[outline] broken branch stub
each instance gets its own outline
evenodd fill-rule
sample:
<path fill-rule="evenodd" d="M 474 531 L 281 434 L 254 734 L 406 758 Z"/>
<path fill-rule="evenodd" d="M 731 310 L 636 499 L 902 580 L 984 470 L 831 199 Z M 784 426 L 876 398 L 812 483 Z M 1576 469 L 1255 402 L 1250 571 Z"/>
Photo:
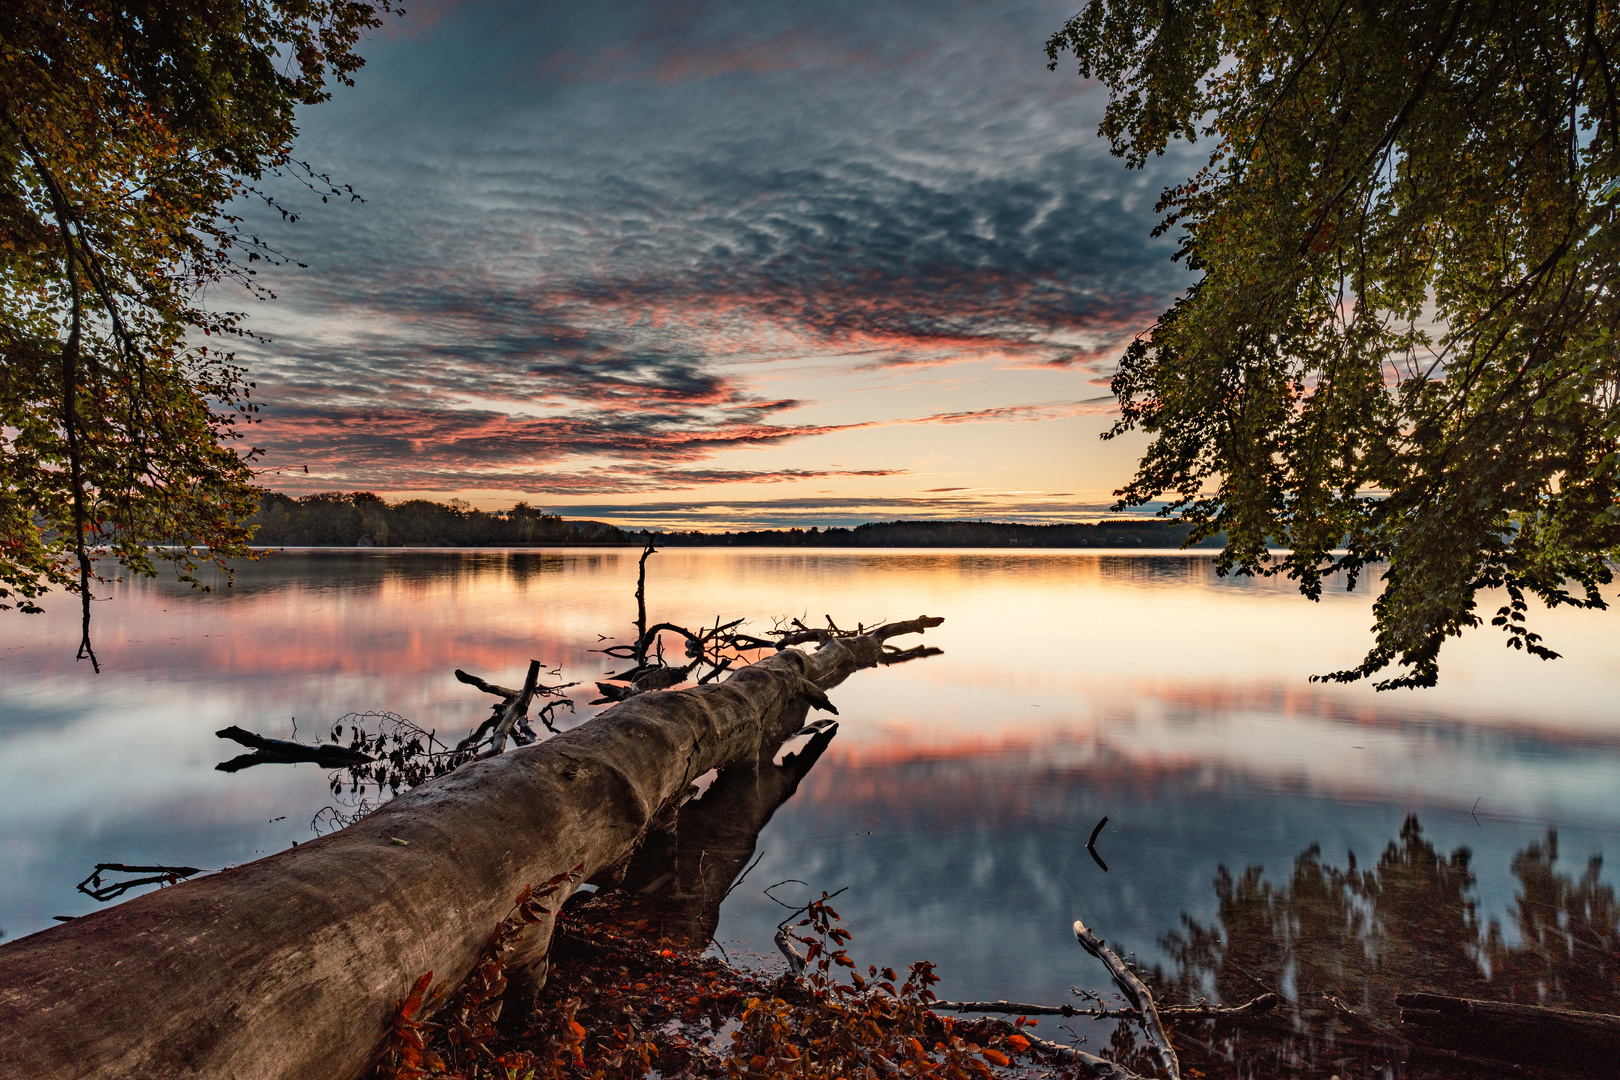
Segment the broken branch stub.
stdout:
<path fill-rule="evenodd" d="M 490 746 L 483 756 L 496 756 L 504 750 L 506 740 L 515 724 L 526 715 L 536 690 L 541 665 L 538 660 L 531 660 L 523 688 L 519 694 L 509 700 L 494 729 Z"/>
<path fill-rule="evenodd" d="M 926 618 L 828 642 L 813 654 L 786 649 L 711 685 L 637 696 L 550 740 L 475 761 L 411 790 L 340 831 L 239 868 L 193 879 L 0 946 L 0 1075 L 45 1080 L 92 1075 L 144 1078 L 350 1078 L 360 1075 L 388 1031 L 390 1011 L 429 970 L 451 987 L 463 981 L 522 890 L 582 865 L 586 879 L 627 863 L 652 819 L 684 795 L 696 777 L 734 761 L 752 759 L 802 724 L 803 682 L 823 690 L 880 661 L 884 639 L 940 623 Z M 525 930 L 506 963 L 543 979 L 554 917 L 549 913 Z"/>

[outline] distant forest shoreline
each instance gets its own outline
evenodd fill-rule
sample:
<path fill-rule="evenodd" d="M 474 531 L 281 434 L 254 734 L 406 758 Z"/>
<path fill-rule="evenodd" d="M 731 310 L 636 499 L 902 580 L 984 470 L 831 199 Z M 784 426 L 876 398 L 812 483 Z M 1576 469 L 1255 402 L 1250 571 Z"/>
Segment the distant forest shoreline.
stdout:
<path fill-rule="evenodd" d="M 458 499 L 443 504 L 421 499 L 390 503 L 370 493 L 320 493 L 299 498 L 267 491 L 249 523 L 257 528 L 252 545 L 268 547 L 503 547 L 596 545 L 639 545 L 649 537 L 662 546 L 886 547 L 1181 548 L 1189 531 L 1186 525 L 1170 521 L 1128 520 L 1042 525 L 985 521 L 897 521 L 869 523 L 854 527 L 798 528 L 732 532 L 629 530 L 596 521 L 567 519 L 521 503 L 506 511 L 481 511 Z M 1196 545 L 1201 548 L 1221 547 L 1221 537 Z"/>

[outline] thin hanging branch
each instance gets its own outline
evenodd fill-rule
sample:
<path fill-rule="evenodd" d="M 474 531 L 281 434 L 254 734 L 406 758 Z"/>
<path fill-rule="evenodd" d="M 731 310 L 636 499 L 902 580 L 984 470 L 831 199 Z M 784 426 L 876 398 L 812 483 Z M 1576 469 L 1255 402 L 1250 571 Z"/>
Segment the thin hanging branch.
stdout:
<path fill-rule="evenodd" d="M 63 247 L 63 255 L 71 296 L 71 322 L 68 337 L 61 350 L 61 376 L 63 388 L 63 423 L 69 462 L 69 479 L 74 531 L 74 549 L 78 566 L 82 616 L 78 659 L 90 659 L 94 673 L 99 674 L 99 662 L 92 647 L 90 631 L 92 593 L 90 583 L 93 572 L 86 542 L 87 519 L 80 425 L 77 407 L 80 350 L 82 341 L 83 301 L 78 270 L 80 261 L 76 256 L 70 210 L 61 189 L 25 140 L 24 144 L 40 174 L 47 182 Z"/>

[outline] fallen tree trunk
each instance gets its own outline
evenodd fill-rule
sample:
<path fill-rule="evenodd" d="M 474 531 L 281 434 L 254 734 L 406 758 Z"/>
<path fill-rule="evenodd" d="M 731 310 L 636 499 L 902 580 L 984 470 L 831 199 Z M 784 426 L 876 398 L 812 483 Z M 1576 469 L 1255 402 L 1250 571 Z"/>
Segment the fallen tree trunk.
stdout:
<path fill-rule="evenodd" d="M 778 743 L 801 722 L 798 703 L 881 661 L 885 639 L 940 624 L 926 617 L 827 642 L 813 655 L 789 649 L 735 672 L 724 683 L 636 696 L 562 736 L 467 765 L 397 798 L 340 832 L 239 868 L 171 887 L 0 947 L 0 1075 L 46 1080 L 70 1077 L 351 1078 L 371 1061 L 399 1001 L 425 971 L 452 987 L 464 977 L 524 887 L 579 867 L 585 879 L 621 876 L 651 820 L 683 801 L 694 778 Z M 530 928 L 509 965 L 543 975 L 554 915 Z"/>

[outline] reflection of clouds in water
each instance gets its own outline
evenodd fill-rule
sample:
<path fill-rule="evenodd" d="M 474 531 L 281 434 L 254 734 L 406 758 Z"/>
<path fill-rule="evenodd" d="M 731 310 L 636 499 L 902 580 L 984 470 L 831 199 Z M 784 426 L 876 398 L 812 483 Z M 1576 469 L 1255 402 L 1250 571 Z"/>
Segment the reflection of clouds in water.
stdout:
<path fill-rule="evenodd" d="M 1067 922 L 1080 913 L 1145 954 L 1186 908 L 1208 918 L 1209 883 L 1218 864 L 1283 867 L 1309 843 L 1371 856 L 1414 808 L 1442 846 L 1474 845 L 1482 895 L 1499 911 L 1512 893 L 1505 860 L 1549 823 L 1558 825 L 1572 853 L 1613 848 L 1619 767 L 1608 715 L 1616 623 L 1564 619 L 1572 659 L 1540 666 L 1464 641 L 1439 692 L 1383 695 L 1304 682 L 1333 653 L 1365 644 L 1366 598 L 1311 605 L 1289 594 L 1287 583 L 1217 580 L 1206 557 L 1010 552 L 668 549 L 649 562 L 649 613 L 692 625 L 719 616 L 833 615 L 841 624 L 939 614 L 948 620 L 922 640 L 946 649 L 942 658 L 861 674 L 831 693 L 844 721 L 830 752 L 766 831 L 761 884 L 789 876 L 854 889 L 865 942 L 975 973 L 962 992 L 1058 994 L 1079 975 Z M 498 682 L 516 682 L 530 657 L 583 682 L 609 671 L 597 634 L 627 638 L 634 613 L 635 551 L 570 549 L 549 552 L 291 551 L 242 568 L 236 587 L 200 595 L 166 583 L 131 583 L 95 612 L 108 673 L 92 679 L 73 663 L 77 618 L 70 604 L 51 603 L 45 616 L 0 622 L 0 925 L 15 936 L 78 910 L 61 899 L 97 860 L 215 865 L 286 847 L 325 800 L 324 772 L 306 766 L 214 773 L 231 751 L 212 732 L 233 723 L 276 737 L 309 733 L 351 710 L 387 709 L 458 736 L 488 712 L 486 702 L 452 677 L 457 666 Z M 1104 878 L 1083 852 L 1084 839 L 1102 814 L 1113 817 L 1100 842 L 1112 872 Z M 1029 984 L 993 984 L 1005 941 L 1030 951 L 1013 972 Z M 738 891 L 732 935 L 748 936 L 753 901 Z M 1481 829 L 1466 814 L 1481 794 Z"/>
<path fill-rule="evenodd" d="M 840 777 L 838 762 L 825 759 L 805 784 L 823 784 L 825 799 L 787 805 L 761 837 L 760 882 L 798 876 L 825 890 L 851 886 L 839 908 L 857 937 L 852 954 L 863 962 L 899 964 L 926 957 L 941 962 L 946 997 L 1062 1002 L 1072 984 L 1106 990 L 1106 976 L 1075 947 L 1067 926 L 1081 916 L 1117 948 L 1147 963 L 1171 964 L 1160 939 L 1179 926 L 1183 912 L 1207 924 L 1217 916 L 1213 882 L 1224 864 L 1235 874 L 1256 865 L 1285 881 L 1299 853 L 1315 844 L 1340 864 L 1354 851 L 1365 865 L 1379 855 L 1414 805 L 1315 798 L 1246 784 L 1241 776 L 1213 785 L 1171 775 L 1138 784 L 1103 782 L 1105 770 L 1083 777 L 1016 776 L 993 793 L 937 773 L 923 786 L 889 775 L 881 779 L 882 798 L 871 799 L 873 776 Z M 1508 921 L 1518 884 L 1510 869 L 1514 855 L 1543 837 L 1538 824 L 1474 826 L 1465 811 L 1420 811 L 1435 845 L 1445 851 L 1471 847 L 1481 917 Z M 727 901 L 719 936 L 767 951 L 776 908 L 744 889 Z M 1611 821 L 1600 831 L 1564 829 L 1564 848 L 1580 856 L 1614 847 L 1620 833 Z M 1105 813 L 1111 819 L 1099 842 L 1111 870 L 1105 875 L 1083 850 L 1089 831 Z"/>

